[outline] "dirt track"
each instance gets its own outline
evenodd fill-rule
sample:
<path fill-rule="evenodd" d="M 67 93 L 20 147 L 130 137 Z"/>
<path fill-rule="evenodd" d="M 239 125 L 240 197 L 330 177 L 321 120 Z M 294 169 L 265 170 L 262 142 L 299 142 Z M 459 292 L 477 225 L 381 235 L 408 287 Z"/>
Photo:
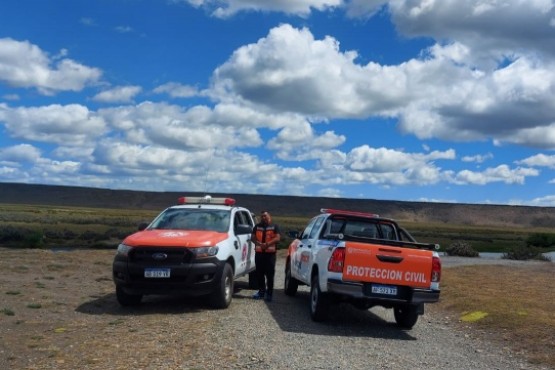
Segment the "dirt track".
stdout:
<path fill-rule="evenodd" d="M 39 250 L 0 249 L 0 311 L 0 369 L 217 369 L 221 368 L 304 369 L 354 369 L 358 368 L 401 369 L 427 368 L 432 369 L 496 369 L 535 368 L 512 355 L 509 349 L 497 347 L 471 334 L 458 331 L 452 319 L 429 309 L 412 331 L 402 331 L 395 325 L 391 312 L 377 308 L 367 311 L 359 311 L 349 306 L 339 306 L 326 323 L 313 323 L 308 316 L 308 290 L 303 286 L 296 298 L 287 297 L 281 291 L 283 280 L 283 258 L 278 258 L 277 289 L 272 304 L 249 299 L 253 292 L 246 288 L 246 280 L 238 281 L 232 305 L 226 310 L 213 310 L 201 301 L 179 297 L 147 297 L 139 308 L 121 308 L 116 302 L 111 274 L 112 251 L 93 251 L 55 252 Z"/>

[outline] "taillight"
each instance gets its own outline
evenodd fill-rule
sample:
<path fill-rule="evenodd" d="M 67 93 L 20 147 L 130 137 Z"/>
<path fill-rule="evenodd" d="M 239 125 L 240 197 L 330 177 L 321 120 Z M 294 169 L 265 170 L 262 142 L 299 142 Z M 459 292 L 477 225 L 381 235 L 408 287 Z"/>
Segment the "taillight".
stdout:
<path fill-rule="evenodd" d="M 342 273 L 343 271 L 345 256 L 345 248 L 340 247 L 342 248 L 337 248 L 333 251 L 328 264 L 328 271 L 333 272 L 337 272 Z"/>
<path fill-rule="evenodd" d="M 440 257 L 433 257 L 432 264 L 431 282 L 440 282 L 441 274 L 441 262 L 439 258 Z"/>

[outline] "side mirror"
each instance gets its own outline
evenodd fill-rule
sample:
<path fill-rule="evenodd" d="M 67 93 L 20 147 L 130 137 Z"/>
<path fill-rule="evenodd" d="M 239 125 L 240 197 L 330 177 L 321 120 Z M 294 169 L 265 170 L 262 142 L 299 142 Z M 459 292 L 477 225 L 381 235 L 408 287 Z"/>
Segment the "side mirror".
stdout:
<path fill-rule="evenodd" d="M 251 234 L 253 230 L 253 226 L 246 224 L 239 224 L 235 227 L 235 231 L 234 229 L 236 235 L 240 235 Z"/>
<path fill-rule="evenodd" d="M 290 237 L 294 239 L 298 239 L 299 235 L 299 232 L 297 231 L 289 231 L 288 230 L 287 235 Z"/>
<path fill-rule="evenodd" d="M 141 231 L 145 230 L 148 226 L 149 224 L 145 222 L 141 223 L 138 226 L 138 230 Z"/>

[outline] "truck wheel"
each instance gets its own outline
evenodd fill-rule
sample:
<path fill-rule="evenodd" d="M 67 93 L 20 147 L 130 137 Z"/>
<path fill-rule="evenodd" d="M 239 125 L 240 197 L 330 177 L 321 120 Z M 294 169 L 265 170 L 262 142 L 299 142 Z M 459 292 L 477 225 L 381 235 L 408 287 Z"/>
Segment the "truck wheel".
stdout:
<path fill-rule="evenodd" d="M 394 307 L 394 315 L 396 323 L 401 327 L 405 329 L 411 329 L 417 323 L 418 317 L 417 306 L 411 305 L 402 306 Z"/>
<path fill-rule="evenodd" d="M 311 281 L 310 298 L 310 312 L 312 320 L 317 322 L 324 321 L 327 317 L 328 312 L 330 303 L 328 294 L 324 293 L 320 290 L 319 283 L 319 279 L 317 274 L 315 274 Z"/>
<path fill-rule="evenodd" d="M 249 289 L 256 290 L 260 287 L 258 287 L 258 282 L 256 273 L 256 269 L 255 271 L 250 272 L 248 276 L 248 285 Z"/>
<path fill-rule="evenodd" d="M 291 276 L 291 269 L 290 262 L 287 262 L 286 265 L 285 270 L 284 291 L 286 295 L 290 296 L 294 296 L 296 293 L 298 289 L 298 285 L 299 285 L 297 280 Z"/>
<path fill-rule="evenodd" d="M 137 305 L 141 302 L 142 298 L 142 295 L 136 295 L 128 294 L 124 291 L 122 287 L 118 286 L 116 286 L 116 296 L 118 303 L 122 306 L 132 306 Z"/>
<path fill-rule="evenodd" d="M 232 296 L 234 287 L 233 275 L 233 271 L 229 263 L 225 263 L 220 279 L 215 290 L 210 296 L 210 303 L 212 307 L 220 309 L 227 308 L 230 304 L 232 300 Z"/>

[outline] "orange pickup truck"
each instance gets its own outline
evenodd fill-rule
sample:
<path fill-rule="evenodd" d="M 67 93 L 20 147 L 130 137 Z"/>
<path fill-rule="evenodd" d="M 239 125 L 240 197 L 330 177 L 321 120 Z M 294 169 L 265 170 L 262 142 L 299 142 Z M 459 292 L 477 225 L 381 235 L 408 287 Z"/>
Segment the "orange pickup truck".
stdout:
<path fill-rule="evenodd" d="M 419 315 L 424 314 L 424 304 L 438 302 L 440 294 L 441 261 L 436 250 L 440 247 L 435 244 L 417 243 L 410 234 L 393 220 L 373 214 L 340 210 L 322 209 L 322 213 L 311 220 L 302 233 L 292 233 L 293 241 L 289 247 L 285 268 L 284 294 L 295 296 L 299 285 L 310 285 L 310 311 L 313 321 L 321 321 L 325 319 L 332 304 L 338 302 L 348 302 L 361 309 L 368 309 L 374 306 L 381 306 L 393 309 L 396 322 L 400 327 L 410 329 L 416 324 Z"/>

